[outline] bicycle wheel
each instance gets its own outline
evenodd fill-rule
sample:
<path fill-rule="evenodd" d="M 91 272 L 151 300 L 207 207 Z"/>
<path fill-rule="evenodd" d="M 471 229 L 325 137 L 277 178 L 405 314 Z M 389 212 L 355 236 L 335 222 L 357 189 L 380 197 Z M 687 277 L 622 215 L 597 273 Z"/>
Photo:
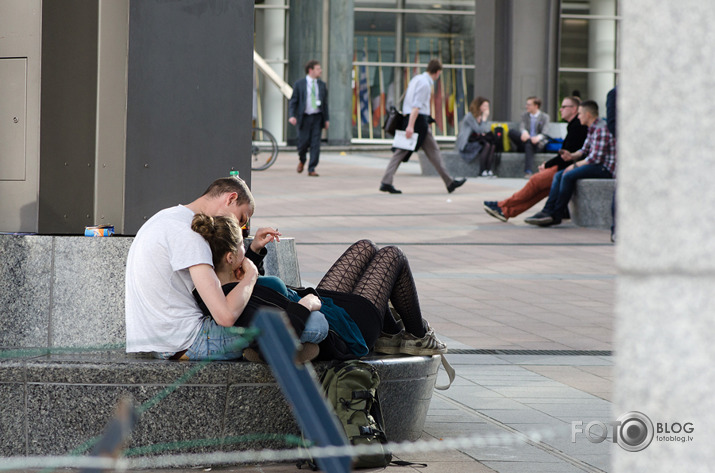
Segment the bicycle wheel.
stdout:
<path fill-rule="evenodd" d="M 252 130 L 252 145 L 251 149 L 252 159 L 252 170 L 257 171 L 261 171 L 269 168 L 276 161 L 278 153 L 278 146 L 277 142 L 271 133 L 264 129 L 254 127 Z"/>

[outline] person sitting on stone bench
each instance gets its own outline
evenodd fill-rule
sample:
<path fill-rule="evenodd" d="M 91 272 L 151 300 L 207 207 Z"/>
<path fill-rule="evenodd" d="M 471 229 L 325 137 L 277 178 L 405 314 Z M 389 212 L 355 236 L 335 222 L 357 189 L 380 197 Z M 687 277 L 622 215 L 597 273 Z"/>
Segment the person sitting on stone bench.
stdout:
<path fill-rule="evenodd" d="M 495 143 L 494 135 L 491 131 L 490 124 L 488 120 L 490 113 L 490 104 L 489 100 L 483 97 L 479 96 L 472 101 L 469 107 L 469 111 L 465 116 L 460 125 L 458 135 L 455 146 L 461 156 L 466 162 L 470 163 L 478 158 L 479 160 L 479 175 L 483 177 L 493 177 L 494 155 L 496 146 Z"/>
<path fill-rule="evenodd" d="M 373 347 L 377 351 L 418 355 L 432 355 L 446 353 L 446 346 L 437 339 L 428 324 L 422 319 L 414 281 L 406 258 L 399 248 L 392 246 L 379 249 L 370 241 L 362 240 L 355 243 L 333 264 L 316 288 L 291 288 L 275 276 L 259 276 L 244 310 L 236 322 L 237 326 L 249 326 L 260 306 L 278 307 L 285 311 L 304 344 L 304 350 L 313 354 L 303 357 L 311 359 L 320 354 L 319 359 L 346 359 L 367 355 Z M 243 247 L 239 227 L 231 217 L 212 217 L 196 214 L 191 227 L 206 239 L 213 252 L 216 273 L 225 294 L 229 293 L 243 280 Z M 257 344 L 244 351 L 244 357 L 257 362 L 261 358 L 255 351 Z M 319 325 L 319 320 L 311 320 L 317 315 L 328 319 L 330 330 L 310 327 Z M 400 316 L 406 331 L 393 318 L 388 306 L 390 301 Z M 211 317 L 211 313 L 198 294 L 194 294 L 206 317 Z M 310 331 L 310 338 L 304 335 Z"/>
<path fill-rule="evenodd" d="M 553 179 L 549 197 L 543 209 L 533 216 L 525 219 L 527 223 L 540 226 L 547 226 L 560 224 L 576 185 L 576 181 L 580 179 L 610 179 L 615 177 L 616 167 L 616 155 L 615 140 L 609 131 L 604 121 L 599 118 L 598 104 L 590 99 L 581 103 L 579 107 L 579 120 L 588 127 L 587 137 L 582 148 L 574 153 L 567 151 L 562 152 L 563 159 L 575 162 L 563 170 L 556 173 Z"/>
<path fill-rule="evenodd" d="M 253 285 L 261 269 L 266 244 L 280 236 L 279 232 L 270 228 L 262 228 L 257 231 L 242 263 L 244 278 L 227 296 L 222 293 L 220 283 L 214 271 L 211 249 L 205 239 L 191 229 L 192 219 L 197 212 L 212 216 L 233 216 L 242 226 L 247 223 L 255 208 L 254 199 L 244 181 L 239 178 L 232 177 L 215 180 L 202 195 L 188 205 L 180 205 L 162 210 L 149 219 L 139 230 L 129 250 L 126 267 L 125 300 L 126 352 L 150 352 L 160 358 L 180 358 L 189 352 L 194 359 L 216 358 L 209 351 L 214 343 L 228 343 L 236 337 L 235 330 L 228 330 L 240 316 L 250 296 Z M 191 293 L 195 287 L 215 318 L 206 320 Z M 240 358 L 241 351 L 234 353 L 224 353 L 225 358 Z"/>
<path fill-rule="evenodd" d="M 249 327 L 257 311 L 264 306 L 278 307 L 284 311 L 301 344 L 296 360 L 301 363 L 314 359 L 319 353 L 319 344 L 325 340 L 329 331 L 328 321 L 321 311 L 322 302 L 315 293 L 308 293 L 303 296 L 292 299 L 276 292 L 273 278 L 281 285 L 285 293 L 286 286 L 276 277 L 259 275 L 255 278 L 245 252 L 241 230 L 238 222 L 234 217 L 219 216 L 213 217 L 200 213 L 194 216 L 191 228 L 205 239 L 211 248 L 214 270 L 226 296 L 245 279 L 249 279 L 250 295 L 241 313 L 233 325 L 239 327 Z M 213 344 L 210 350 L 211 355 L 218 354 L 221 359 L 239 358 L 241 337 L 237 334 L 234 338 L 218 336 L 217 341 L 209 337 Z M 204 317 L 203 327 L 213 328 L 211 311 L 195 288 L 193 294 Z M 260 357 L 256 351 L 256 343 L 243 350 L 243 357 L 252 361 L 259 361 Z M 186 354 L 187 360 L 195 357 L 191 347 Z"/>
<path fill-rule="evenodd" d="M 543 133 L 550 120 L 549 115 L 541 111 L 541 100 L 536 97 L 528 97 L 526 101 L 526 111 L 522 116 L 519 123 L 519 130 L 509 130 L 508 136 L 511 142 L 517 151 L 525 153 L 525 177 L 530 177 L 534 171 L 533 167 L 534 163 L 535 153 L 545 148 L 548 138 Z"/>
<path fill-rule="evenodd" d="M 548 196 L 554 175 L 572 163 L 558 155 L 538 167 L 539 171 L 529 179 L 526 185 L 507 199 L 500 201 L 484 201 L 483 209 L 490 215 L 505 222 L 510 218 L 518 216 Z M 567 134 L 560 150 L 575 152 L 581 148 L 586 138 L 588 128 L 580 123 L 578 116 L 578 108 L 581 100 L 577 97 L 573 96 L 564 98 L 560 109 L 562 119 L 567 122 Z"/>

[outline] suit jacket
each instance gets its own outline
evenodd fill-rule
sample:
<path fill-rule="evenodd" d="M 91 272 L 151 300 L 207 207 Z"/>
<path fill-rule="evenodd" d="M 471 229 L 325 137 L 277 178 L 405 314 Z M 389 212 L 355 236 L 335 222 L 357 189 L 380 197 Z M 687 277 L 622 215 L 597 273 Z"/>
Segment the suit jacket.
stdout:
<path fill-rule="evenodd" d="M 304 77 L 294 83 L 293 92 L 289 104 L 289 117 L 295 117 L 297 120 L 297 128 L 300 129 L 303 116 L 306 108 L 307 98 L 307 79 Z M 325 122 L 329 121 L 328 104 L 328 94 L 326 84 L 322 80 L 318 79 L 318 99 L 322 102 L 318 108 L 322 113 L 321 128 L 325 128 Z"/>
<path fill-rule="evenodd" d="M 536 131 L 537 135 L 540 135 L 540 139 L 542 146 L 546 144 L 548 140 L 543 133 L 546 126 L 549 123 L 550 119 L 549 115 L 541 111 L 537 118 L 536 125 Z M 522 115 L 519 126 L 521 132 L 525 131 L 530 132 L 531 126 L 531 119 L 530 114 L 527 112 Z"/>

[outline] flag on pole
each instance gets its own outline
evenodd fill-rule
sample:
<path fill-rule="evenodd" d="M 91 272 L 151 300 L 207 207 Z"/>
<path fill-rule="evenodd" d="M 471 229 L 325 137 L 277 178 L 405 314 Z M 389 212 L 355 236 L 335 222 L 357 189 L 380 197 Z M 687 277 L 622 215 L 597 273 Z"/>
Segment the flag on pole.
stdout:
<path fill-rule="evenodd" d="M 352 86 L 353 90 L 352 97 L 352 126 L 355 126 L 357 123 L 357 118 L 358 114 L 357 110 L 358 94 L 358 83 L 357 79 L 358 77 L 357 66 L 353 66 L 352 77 Z M 353 63 L 356 62 L 357 58 L 356 52 L 354 52 Z"/>
<path fill-rule="evenodd" d="M 361 65 L 359 68 L 359 101 L 361 122 L 365 124 L 369 124 L 369 120 L 368 116 L 369 112 L 369 95 L 368 90 L 367 69 L 365 65 Z M 362 52 L 362 60 L 363 62 L 367 61 L 367 56 L 364 50 Z"/>
<path fill-rule="evenodd" d="M 457 87 L 456 104 L 458 120 L 460 123 L 462 119 L 466 114 L 467 106 L 465 96 L 467 86 L 466 79 L 466 70 L 462 68 L 460 71 L 460 76 L 457 80 Z M 462 40 L 460 43 L 461 57 L 458 63 L 460 65 L 464 64 L 464 43 Z"/>
<path fill-rule="evenodd" d="M 434 91 L 433 95 L 434 99 L 434 112 L 433 110 L 436 125 L 442 132 L 444 123 L 442 114 L 443 106 L 442 108 L 443 87 L 443 83 L 441 75 L 434 83 Z"/>
<path fill-rule="evenodd" d="M 373 84 L 373 127 L 380 127 L 381 120 L 385 116 L 386 104 L 386 96 L 384 84 L 383 70 L 381 66 L 377 66 L 375 74 L 375 81 Z M 382 62 L 381 57 L 380 42 L 380 38 L 378 38 L 378 63 Z"/>

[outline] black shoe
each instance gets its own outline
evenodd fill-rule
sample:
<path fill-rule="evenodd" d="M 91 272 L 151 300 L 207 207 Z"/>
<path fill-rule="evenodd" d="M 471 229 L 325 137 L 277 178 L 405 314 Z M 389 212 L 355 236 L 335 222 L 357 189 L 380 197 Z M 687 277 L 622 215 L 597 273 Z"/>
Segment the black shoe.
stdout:
<path fill-rule="evenodd" d="M 447 189 L 448 193 L 452 193 L 454 190 L 461 186 L 466 182 L 465 178 L 461 179 L 456 179 L 451 182 L 447 187 Z"/>
<path fill-rule="evenodd" d="M 381 184 L 379 190 L 383 192 L 387 192 L 393 194 L 400 194 L 403 192 L 400 190 L 396 189 L 393 185 L 387 184 Z"/>
<path fill-rule="evenodd" d="M 532 216 L 525 219 L 525 222 L 529 224 L 541 226 L 548 226 L 553 224 L 555 220 L 553 216 L 544 212 L 545 211 L 541 211 L 536 214 Z M 560 218 L 558 223 L 562 222 Z"/>
<path fill-rule="evenodd" d="M 505 223 L 508 219 L 504 216 L 502 211 L 497 202 L 485 201 L 483 207 L 486 212 L 487 213 L 492 216 Z"/>

